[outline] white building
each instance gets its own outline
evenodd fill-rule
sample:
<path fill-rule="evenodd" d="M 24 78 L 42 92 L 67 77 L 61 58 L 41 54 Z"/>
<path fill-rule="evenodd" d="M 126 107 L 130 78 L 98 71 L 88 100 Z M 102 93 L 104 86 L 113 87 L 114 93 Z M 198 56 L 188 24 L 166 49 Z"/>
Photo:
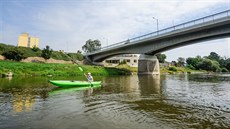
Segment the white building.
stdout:
<path fill-rule="evenodd" d="M 132 67 L 138 67 L 138 64 L 139 54 L 126 54 L 122 55 L 116 56 L 106 59 L 105 62 L 107 66 L 114 66 L 112 67 L 119 65 L 117 64 L 125 63 Z"/>

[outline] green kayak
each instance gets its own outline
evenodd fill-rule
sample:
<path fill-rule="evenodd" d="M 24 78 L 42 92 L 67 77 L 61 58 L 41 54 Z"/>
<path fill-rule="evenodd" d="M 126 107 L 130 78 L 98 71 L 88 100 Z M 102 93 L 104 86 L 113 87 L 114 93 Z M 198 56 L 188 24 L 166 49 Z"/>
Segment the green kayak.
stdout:
<path fill-rule="evenodd" d="M 95 81 L 91 82 L 85 81 L 77 81 L 71 80 L 73 81 L 67 80 L 49 80 L 49 82 L 57 86 L 62 87 L 79 87 L 88 86 L 92 86 L 101 85 L 101 81 Z"/>

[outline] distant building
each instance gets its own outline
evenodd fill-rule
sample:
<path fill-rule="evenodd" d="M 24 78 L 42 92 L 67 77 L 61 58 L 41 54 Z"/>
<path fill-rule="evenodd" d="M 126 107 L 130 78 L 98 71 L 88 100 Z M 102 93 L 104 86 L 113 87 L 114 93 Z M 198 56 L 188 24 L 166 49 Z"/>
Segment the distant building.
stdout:
<path fill-rule="evenodd" d="M 138 67 L 138 63 L 139 55 L 137 54 L 123 54 L 125 55 L 121 55 L 110 58 L 105 60 L 105 62 L 106 62 L 108 66 L 115 66 L 119 64 L 124 62 L 130 66 L 133 67 Z"/>
<path fill-rule="evenodd" d="M 29 34 L 27 33 L 23 33 L 19 36 L 18 41 L 18 46 L 27 47 L 33 48 L 34 46 L 37 47 L 38 47 L 39 42 L 39 38 L 35 37 L 29 37 Z"/>

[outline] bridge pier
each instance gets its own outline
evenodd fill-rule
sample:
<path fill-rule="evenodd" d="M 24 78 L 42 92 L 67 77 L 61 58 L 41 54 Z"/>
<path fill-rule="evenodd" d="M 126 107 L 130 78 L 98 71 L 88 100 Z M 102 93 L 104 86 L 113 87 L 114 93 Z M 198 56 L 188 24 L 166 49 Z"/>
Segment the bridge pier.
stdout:
<path fill-rule="evenodd" d="M 159 61 L 158 60 L 156 56 L 141 54 L 138 61 L 138 74 L 150 74 L 159 75 L 160 73 Z"/>

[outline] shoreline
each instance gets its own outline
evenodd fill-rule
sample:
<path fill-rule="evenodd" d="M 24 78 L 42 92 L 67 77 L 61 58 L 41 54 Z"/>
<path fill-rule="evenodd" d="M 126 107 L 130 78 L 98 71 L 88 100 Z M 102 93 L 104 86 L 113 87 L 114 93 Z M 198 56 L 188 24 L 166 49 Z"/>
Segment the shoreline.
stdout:
<path fill-rule="evenodd" d="M 120 75 L 129 75 L 131 74 L 130 71 L 123 69 L 116 68 L 112 68 L 97 66 L 83 65 L 69 64 L 45 63 L 26 62 L 4 61 L 0 61 L 0 77 L 6 77 L 8 73 L 12 72 L 13 74 L 12 76 L 58 76 L 82 76 L 83 73 L 91 72 L 94 76 L 101 76 Z M 79 69 L 80 66 L 83 70 L 83 72 L 80 70 Z"/>

